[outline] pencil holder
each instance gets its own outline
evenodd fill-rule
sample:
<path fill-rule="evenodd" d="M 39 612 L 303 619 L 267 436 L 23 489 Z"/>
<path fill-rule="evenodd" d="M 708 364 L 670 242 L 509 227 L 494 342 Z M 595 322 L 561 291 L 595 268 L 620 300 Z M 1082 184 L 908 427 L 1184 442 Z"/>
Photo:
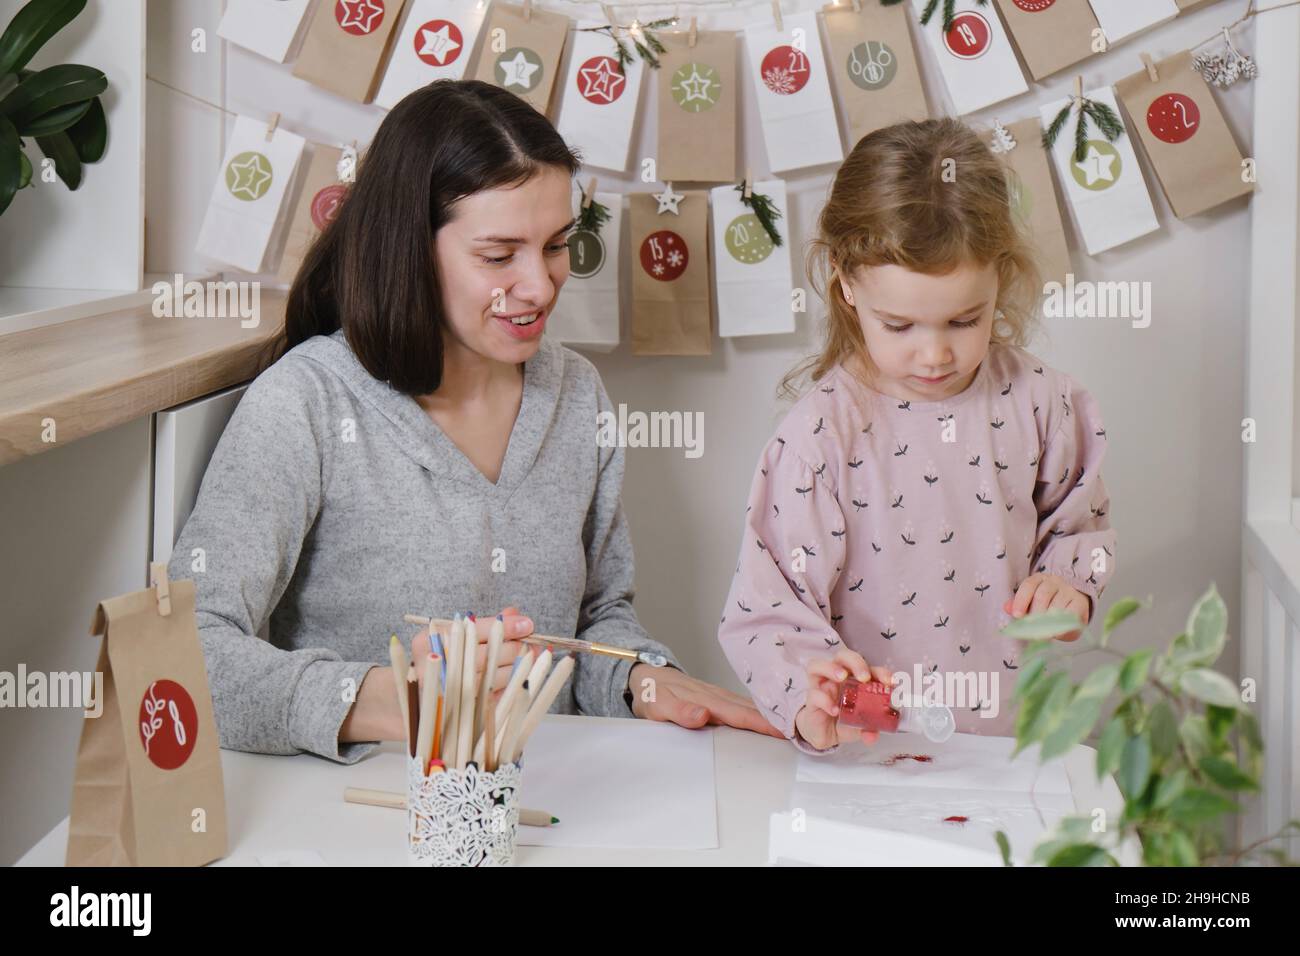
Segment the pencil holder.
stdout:
<path fill-rule="evenodd" d="M 408 862 L 418 866 L 507 866 L 513 863 L 519 817 L 520 766 L 516 763 L 505 764 L 495 771 L 484 772 L 471 765 L 464 770 L 449 769 L 426 776 L 418 759 L 408 759 Z"/>

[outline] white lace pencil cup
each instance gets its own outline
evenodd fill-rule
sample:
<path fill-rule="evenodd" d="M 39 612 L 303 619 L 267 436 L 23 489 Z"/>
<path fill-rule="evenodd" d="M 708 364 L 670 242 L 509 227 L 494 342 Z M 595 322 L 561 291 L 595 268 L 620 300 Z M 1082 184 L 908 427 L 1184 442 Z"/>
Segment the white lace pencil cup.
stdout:
<path fill-rule="evenodd" d="M 419 759 L 408 758 L 408 863 L 418 866 L 507 866 L 513 864 L 520 813 L 519 800 L 521 769 L 517 763 L 504 764 L 492 772 L 481 771 L 472 764 L 464 770 L 448 769 L 425 777 Z"/>

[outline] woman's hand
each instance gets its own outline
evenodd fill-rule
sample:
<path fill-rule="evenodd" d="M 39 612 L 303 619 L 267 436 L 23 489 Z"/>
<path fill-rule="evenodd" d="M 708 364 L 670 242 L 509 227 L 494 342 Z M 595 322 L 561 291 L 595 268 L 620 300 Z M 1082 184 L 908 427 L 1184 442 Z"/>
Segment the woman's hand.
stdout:
<path fill-rule="evenodd" d="M 837 744 L 859 739 L 869 745 L 875 743 L 880 735 L 876 732 L 838 723 L 840 685 L 851 674 L 859 681 L 865 683 L 874 679 L 892 687 L 893 679 L 888 669 L 880 666 L 870 667 L 861 655 L 848 649 L 842 649 L 832 658 L 811 659 L 806 668 L 807 690 L 805 704 L 795 717 L 795 727 L 802 739 L 815 749 L 824 750 Z"/>
<path fill-rule="evenodd" d="M 520 639 L 533 633 L 534 627 L 532 620 L 520 614 L 517 608 L 510 606 L 501 612 L 505 629 L 505 637 L 499 651 L 492 686 L 494 693 L 503 690 L 511 675 L 516 657 L 521 653 L 528 653 L 529 645 L 523 644 Z M 476 634 L 478 641 L 476 656 L 475 675 L 481 674 L 486 664 L 487 646 L 495 614 L 492 618 L 476 618 Z M 423 675 L 423 662 L 431 650 L 430 632 L 427 627 L 412 640 L 412 651 L 422 689 Z"/>
<path fill-rule="evenodd" d="M 1090 616 L 1090 602 L 1089 597 L 1071 586 L 1059 575 L 1039 573 L 1030 576 L 1021 583 L 1014 596 L 1004 604 L 1004 611 L 1016 618 L 1022 617 L 1027 613 L 1035 613 L 1057 608 L 1075 612 L 1086 627 Z M 1067 642 L 1077 640 L 1081 635 L 1081 629 L 1062 635 L 1058 635 L 1055 639 Z"/>
<path fill-rule="evenodd" d="M 671 722 L 686 728 L 697 729 L 709 725 L 725 725 L 783 739 L 783 734 L 771 725 L 751 702 L 734 693 L 691 677 L 672 667 L 657 668 L 638 662 L 630 669 L 628 687 L 633 696 L 632 706 L 633 714 L 639 718 Z"/>

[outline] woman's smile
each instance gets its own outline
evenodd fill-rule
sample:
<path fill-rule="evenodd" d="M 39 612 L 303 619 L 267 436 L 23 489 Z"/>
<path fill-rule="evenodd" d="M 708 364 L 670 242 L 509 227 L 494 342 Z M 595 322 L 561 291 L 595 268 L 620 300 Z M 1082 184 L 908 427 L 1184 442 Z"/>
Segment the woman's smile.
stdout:
<path fill-rule="evenodd" d="M 541 309 L 530 312 L 515 313 L 508 315 L 493 315 L 495 319 L 509 336 L 517 340 L 532 340 L 542 335 L 549 310 Z"/>

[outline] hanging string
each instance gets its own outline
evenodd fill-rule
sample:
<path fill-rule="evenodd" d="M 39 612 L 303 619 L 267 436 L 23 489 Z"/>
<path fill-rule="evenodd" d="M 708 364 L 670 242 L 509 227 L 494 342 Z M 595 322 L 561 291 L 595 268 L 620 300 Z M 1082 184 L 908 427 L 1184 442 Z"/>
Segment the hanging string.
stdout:
<path fill-rule="evenodd" d="M 1255 9 L 1255 0 L 1248 0 L 1247 7 L 1241 17 L 1225 27 L 1221 28 L 1215 34 L 1189 48 L 1193 50 L 1221 38 L 1224 30 L 1232 30 L 1249 19 L 1263 13 L 1269 12 L 1300 4 L 1300 0 L 1290 0 L 1272 7 L 1261 9 Z"/>

